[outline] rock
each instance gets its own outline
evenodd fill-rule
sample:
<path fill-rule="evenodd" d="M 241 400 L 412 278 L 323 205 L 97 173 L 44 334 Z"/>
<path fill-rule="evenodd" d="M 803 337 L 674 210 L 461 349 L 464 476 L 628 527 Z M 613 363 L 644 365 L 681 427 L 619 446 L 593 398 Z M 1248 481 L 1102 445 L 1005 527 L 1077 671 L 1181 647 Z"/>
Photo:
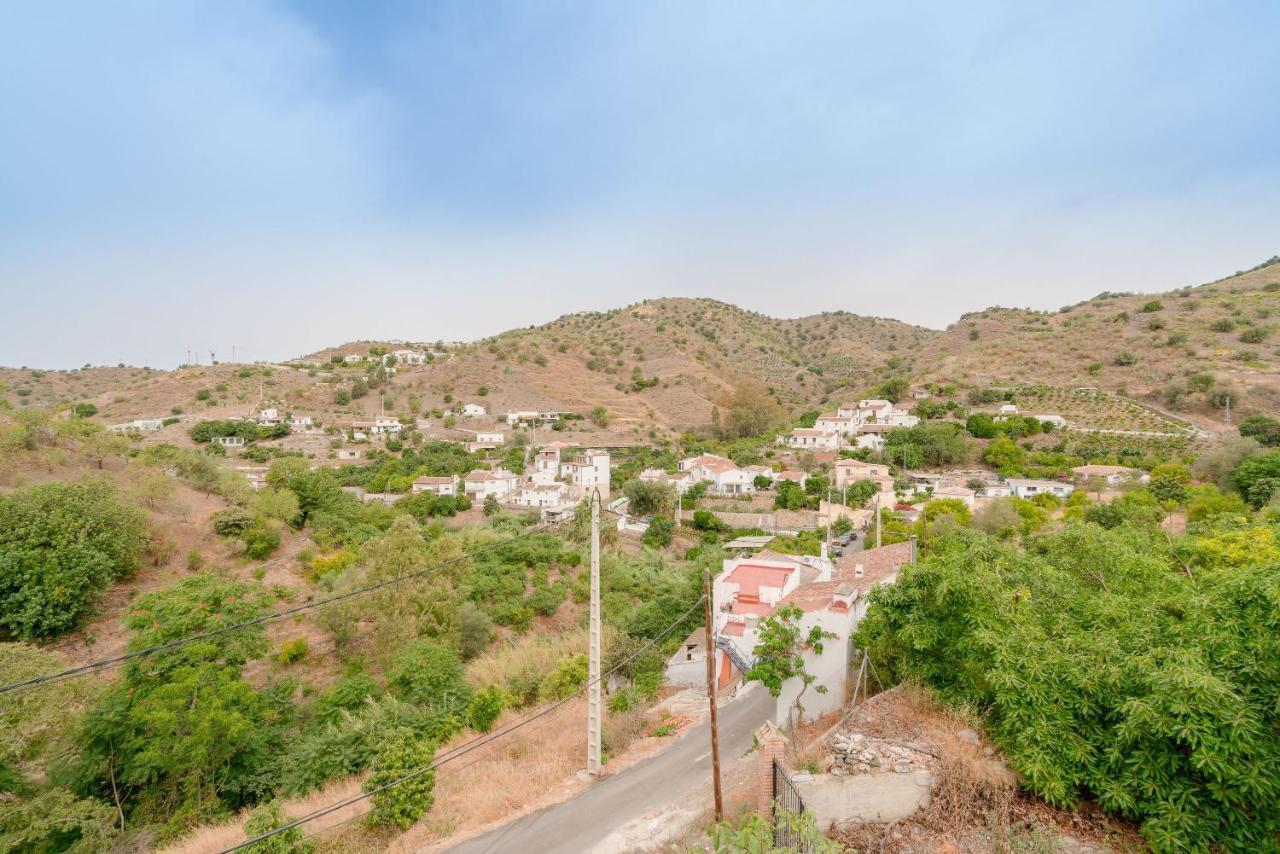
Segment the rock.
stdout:
<path fill-rule="evenodd" d="M 955 732 L 956 737 L 972 744 L 979 744 L 979 736 L 973 729 L 963 729 Z"/>
<path fill-rule="evenodd" d="M 844 768 L 838 767 L 832 770 L 832 774 L 837 777 L 841 777 L 846 776 L 847 772 Z"/>
<path fill-rule="evenodd" d="M 901 761 L 895 764 L 894 769 L 895 773 L 909 773 L 913 770 L 910 762 L 906 761 Z"/>
<path fill-rule="evenodd" d="M 838 765 L 843 766 L 843 760 L 838 760 L 834 757 L 828 756 L 823 758 L 820 768 L 823 773 L 830 773 Z"/>

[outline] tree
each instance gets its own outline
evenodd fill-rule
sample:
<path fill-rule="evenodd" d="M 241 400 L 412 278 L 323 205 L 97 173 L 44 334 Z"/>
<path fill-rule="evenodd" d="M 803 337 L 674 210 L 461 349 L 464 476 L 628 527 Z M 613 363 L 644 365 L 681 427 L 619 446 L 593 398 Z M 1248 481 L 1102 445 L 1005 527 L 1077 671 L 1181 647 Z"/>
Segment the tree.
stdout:
<path fill-rule="evenodd" d="M 409 828 L 430 808 L 434 801 L 435 770 L 430 770 L 436 749 L 435 741 L 418 737 L 413 731 L 405 727 L 396 727 L 386 735 L 383 746 L 373 763 L 372 772 L 363 783 L 363 790 L 371 795 L 373 807 L 369 815 L 370 825 L 395 827 L 403 830 Z"/>
<path fill-rule="evenodd" d="M 722 531 L 727 529 L 727 525 L 714 514 L 711 511 L 699 509 L 694 512 L 692 520 L 692 526 L 698 530 L 716 532 Z"/>
<path fill-rule="evenodd" d="M 496 496 L 492 494 L 487 494 L 483 503 L 483 512 L 486 517 L 491 517 L 501 512 L 501 506 Z"/>
<path fill-rule="evenodd" d="M 754 650 L 756 664 L 743 676 L 747 681 L 760 681 L 774 698 L 779 697 L 785 682 L 793 678 L 801 680 L 801 688 L 791 706 L 799 715 L 803 715 L 802 697 L 817 678 L 807 671 L 804 656 L 808 649 L 816 655 L 822 655 L 825 640 L 836 636 L 816 625 L 803 634 L 799 624 L 805 614 L 797 605 L 784 605 L 763 621 L 760 627 L 759 640 Z M 826 685 L 817 685 L 814 689 L 817 693 L 826 694 Z"/>
<path fill-rule="evenodd" d="M 598 405 L 592 409 L 590 416 L 592 423 L 599 427 L 604 428 L 610 423 L 610 419 L 608 411 L 604 406 Z"/>
<path fill-rule="evenodd" d="M 983 439 L 992 439 L 996 437 L 999 431 L 997 426 L 992 416 L 986 413 L 972 413 L 966 421 L 966 428 L 973 437 Z"/>
<path fill-rule="evenodd" d="M 1280 745 L 1273 736 L 1280 719 L 1275 703 L 1280 636 L 1261 627 L 1275 624 L 1275 565 L 1265 558 L 1236 565 L 1213 557 L 1220 549 L 1205 549 L 1206 563 L 1191 569 L 1161 531 L 1124 525 L 1111 530 L 1075 520 L 1058 532 L 1040 537 L 1030 552 L 963 530 L 936 542 L 920 563 L 907 569 L 895 584 L 876 588 L 853 640 L 871 656 L 883 678 L 913 678 L 931 687 L 947 704 L 983 710 L 988 730 L 1028 789 L 1055 805 L 1071 806 L 1084 796 L 1139 823 L 1154 850 L 1268 850 L 1280 828 Z M 1203 537 L 1191 534 L 1190 546 L 1205 545 Z"/>
<path fill-rule="evenodd" d="M 482 653 L 488 646 L 492 633 L 492 621 L 482 608 L 469 600 L 461 604 L 458 611 L 459 627 L 459 651 L 464 661 L 470 661 Z"/>
<path fill-rule="evenodd" d="M 664 548 L 672 544 L 674 537 L 674 522 L 670 517 L 660 516 L 652 519 L 642 538 L 642 542 L 646 545 L 657 548 Z"/>
<path fill-rule="evenodd" d="M 752 437 L 761 435 L 784 421 L 787 414 L 764 385 L 755 379 L 748 378 L 741 381 L 725 403 L 727 414 L 723 420 L 723 431 L 728 438 Z"/>
<path fill-rule="evenodd" d="M 1280 449 L 1261 453 L 1243 460 L 1234 471 L 1233 477 L 1235 484 L 1248 502 L 1256 509 L 1265 505 L 1280 486 Z"/>
<path fill-rule="evenodd" d="M 628 511 L 633 515 L 644 516 L 664 512 L 671 507 L 673 500 L 673 490 L 664 483 L 657 481 L 634 479 L 628 481 L 624 484 L 623 491 L 629 501 Z"/>
<path fill-rule="evenodd" d="M 408 702 L 429 707 L 440 712 L 465 708 L 470 699 L 471 691 L 466 681 L 461 657 L 453 647 L 434 641 L 421 640 L 413 643 L 397 654 L 389 675 L 388 686 L 396 695 Z"/>
<path fill-rule="evenodd" d="M 72 629 L 91 609 L 99 593 L 116 580 L 137 570 L 147 538 L 142 513 L 119 502 L 113 489 L 104 481 L 87 481 L 81 485 L 56 482 L 23 488 L 0 498 L 0 631 L 25 640 L 54 636 Z"/>
<path fill-rule="evenodd" d="M 1240 435 L 1253 439 L 1263 446 L 1272 447 L 1280 445 L 1280 420 L 1261 414 L 1253 414 L 1241 421 L 1238 428 Z"/>
<path fill-rule="evenodd" d="M 872 394 L 876 397 L 896 403 L 906 394 L 910 387 L 909 380 L 905 377 L 898 376 L 883 381 L 872 390 Z"/>
<path fill-rule="evenodd" d="M 467 710 L 467 721 L 469 726 L 478 732 L 488 732 L 503 710 L 504 702 L 504 692 L 498 685 L 493 685 L 474 694 Z"/>
<path fill-rule="evenodd" d="M 1025 464 L 1025 451 L 1011 439 L 1005 436 L 1001 436 L 990 443 L 983 454 L 984 460 L 996 468 L 1002 473 L 1016 473 L 1021 471 Z"/>
<path fill-rule="evenodd" d="M 243 664 L 269 650 L 261 626 L 220 634 L 130 661 L 123 675 L 85 715 L 80 732 L 81 753 L 76 774 L 88 791 L 116 800 L 125 813 L 163 824 L 172 832 L 253 802 L 264 793 L 266 770 L 279 751 L 288 699 L 272 689 L 259 695 L 241 675 Z M 271 598 L 255 586 L 207 574 L 187 578 L 164 590 L 145 594 L 137 598 L 124 620 L 131 633 L 129 650 L 137 650 L 254 619 L 266 613 Z"/>

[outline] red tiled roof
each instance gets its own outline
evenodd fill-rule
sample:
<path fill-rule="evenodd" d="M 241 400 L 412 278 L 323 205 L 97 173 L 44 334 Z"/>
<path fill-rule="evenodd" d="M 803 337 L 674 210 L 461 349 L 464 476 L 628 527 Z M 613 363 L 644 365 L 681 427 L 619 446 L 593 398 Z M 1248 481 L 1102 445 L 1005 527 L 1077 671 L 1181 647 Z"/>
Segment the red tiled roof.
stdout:
<path fill-rule="evenodd" d="M 761 586 L 781 588 L 789 577 L 797 569 L 790 567 L 776 567 L 747 563 L 739 563 L 724 580 L 738 585 L 738 597 L 758 596 Z"/>
<path fill-rule="evenodd" d="M 735 601 L 731 606 L 729 612 L 731 614 L 741 616 L 752 616 L 765 617 L 769 615 L 774 611 L 773 607 L 764 603 L 757 601 L 749 602 Z"/>
<path fill-rule="evenodd" d="M 724 625 L 721 634 L 728 636 L 740 637 L 744 636 L 745 630 L 745 623 L 736 621 L 730 621 Z"/>

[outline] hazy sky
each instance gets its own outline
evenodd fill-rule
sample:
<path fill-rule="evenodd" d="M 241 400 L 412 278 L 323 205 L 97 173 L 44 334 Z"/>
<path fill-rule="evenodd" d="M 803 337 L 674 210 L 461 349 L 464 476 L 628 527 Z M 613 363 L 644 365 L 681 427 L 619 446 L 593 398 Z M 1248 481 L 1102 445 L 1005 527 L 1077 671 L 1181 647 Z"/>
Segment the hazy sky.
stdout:
<path fill-rule="evenodd" d="M 0 8 L 0 364 L 64 367 L 122 361 L 171 368 L 190 347 L 245 359 L 283 358 L 359 337 L 468 338 L 660 295 L 707 295 L 784 317 L 840 308 L 942 327 L 964 312 L 994 304 L 1055 308 L 1105 290 L 1159 290 L 1216 279 L 1280 251 L 1280 3 L 1262 2 L 891 3 L 607 2 L 104 2 L 43 0 Z"/>

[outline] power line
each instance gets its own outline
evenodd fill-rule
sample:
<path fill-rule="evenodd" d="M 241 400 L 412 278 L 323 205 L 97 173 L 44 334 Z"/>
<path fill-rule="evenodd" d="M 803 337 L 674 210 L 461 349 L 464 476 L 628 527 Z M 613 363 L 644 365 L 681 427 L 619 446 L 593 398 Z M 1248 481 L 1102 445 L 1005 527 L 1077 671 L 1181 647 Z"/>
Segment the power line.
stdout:
<path fill-rule="evenodd" d="M 419 577 L 425 574 L 478 556 L 498 549 L 571 520 L 574 516 L 570 515 L 559 520 L 535 527 L 507 539 L 399 576 L 319 600 L 286 609 L 243 622 L 195 634 L 65 670 L 1 686 L 0 695 L 37 686 L 50 684 L 116 666 L 133 659 L 171 650 L 196 641 L 205 640 L 256 626 L 263 625 L 283 618 L 357 597 Z"/>
<path fill-rule="evenodd" d="M 608 671 L 578 687 L 573 693 L 543 709 L 494 732 L 474 739 L 450 751 L 424 768 L 417 769 L 370 791 L 355 795 L 306 815 L 224 850 L 219 854 L 229 854 L 286 831 L 349 806 L 395 786 L 421 776 L 472 751 L 538 720 L 558 710 L 586 690 L 629 664 L 669 634 L 702 605 L 705 599 L 705 594 L 670 625 Z"/>

